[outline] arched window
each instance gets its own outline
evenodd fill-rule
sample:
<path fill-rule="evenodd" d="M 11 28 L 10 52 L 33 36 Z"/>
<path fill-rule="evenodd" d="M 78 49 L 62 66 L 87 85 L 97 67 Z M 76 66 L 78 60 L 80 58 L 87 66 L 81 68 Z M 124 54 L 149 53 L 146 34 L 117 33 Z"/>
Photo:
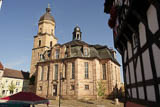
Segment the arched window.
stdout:
<path fill-rule="evenodd" d="M 39 46 L 41 46 L 41 40 L 39 40 Z"/>
<path fill-rule="evenodd" d="M 39 30 L 40 34 L 42 32 L 42 28 L 40 28 Z"/>
<path fill-rule="evenodd" d="M 77 40 L 81 39 L 80 38 L 78 33 L 77 36 Z"/>
<path fill-rule="evenodd" d="M 52 47 L 52 40 L 50 43 L 50 47 Z"/>
<path fill-rule="evenodd" d="M 53 29 L 51 29 L 51 34 L 53 34 Z"/>

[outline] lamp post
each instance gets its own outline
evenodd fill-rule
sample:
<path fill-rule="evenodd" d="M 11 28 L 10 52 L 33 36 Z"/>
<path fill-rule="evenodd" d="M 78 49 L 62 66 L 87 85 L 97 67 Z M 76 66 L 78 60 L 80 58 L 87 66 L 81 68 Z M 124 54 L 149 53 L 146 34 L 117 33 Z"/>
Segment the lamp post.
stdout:
<path fill-rule="evenodd" d="M 60 107 L 60 103 L 61 97 L 60 99 L 61 95 L 61 84 L 62 76 L 62 72 L 60 72 L 60 80 L 59 93 L 59 107 Z"/>

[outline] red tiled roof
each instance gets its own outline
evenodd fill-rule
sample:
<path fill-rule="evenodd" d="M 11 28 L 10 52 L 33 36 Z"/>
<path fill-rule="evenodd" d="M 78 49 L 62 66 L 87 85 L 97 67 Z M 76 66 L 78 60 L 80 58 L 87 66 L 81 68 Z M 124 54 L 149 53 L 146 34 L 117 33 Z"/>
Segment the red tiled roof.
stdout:
<path fill-rule="evenodd" d="M 29 79 L 29 73 L 27 72 L 20 71 L 7 68 L 5 68 L 4 71 L 3 77 L 17 78 L 22 79 Z"/>
<path fill-rule="evenodd" d="M 4 68 L 1 62 L 0 63 L 0 70 L 2 70 Z"/>

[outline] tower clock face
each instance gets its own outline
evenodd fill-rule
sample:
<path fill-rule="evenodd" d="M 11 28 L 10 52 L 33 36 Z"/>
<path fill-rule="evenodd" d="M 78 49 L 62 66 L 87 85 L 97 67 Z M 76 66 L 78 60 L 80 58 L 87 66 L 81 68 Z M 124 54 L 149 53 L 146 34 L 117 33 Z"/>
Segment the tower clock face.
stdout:
<path fill-rule="evenodd" d="M 76 29 L 79 30 L 79 28 Z"/>

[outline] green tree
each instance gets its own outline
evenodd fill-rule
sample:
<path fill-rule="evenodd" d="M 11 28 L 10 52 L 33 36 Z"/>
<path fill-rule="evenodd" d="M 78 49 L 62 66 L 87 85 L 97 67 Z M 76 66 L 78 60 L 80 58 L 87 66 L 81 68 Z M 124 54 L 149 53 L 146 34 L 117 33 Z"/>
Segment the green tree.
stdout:
<path fill-rule="evenodd" d="M 105 90 L 106 91 L 105 85 L 102 81 L 102 80 L 98 82 L 98 88 L 97 86 L 98 96 L 102 96 L 102 98 L 105 94 Z"/>
<path fill-rule="evenodd" d="M 9 90 L 12 95 L 14 91 L 14 90 L 16 87 L 12 82 L 11 83 L 8 87 Z"/>

